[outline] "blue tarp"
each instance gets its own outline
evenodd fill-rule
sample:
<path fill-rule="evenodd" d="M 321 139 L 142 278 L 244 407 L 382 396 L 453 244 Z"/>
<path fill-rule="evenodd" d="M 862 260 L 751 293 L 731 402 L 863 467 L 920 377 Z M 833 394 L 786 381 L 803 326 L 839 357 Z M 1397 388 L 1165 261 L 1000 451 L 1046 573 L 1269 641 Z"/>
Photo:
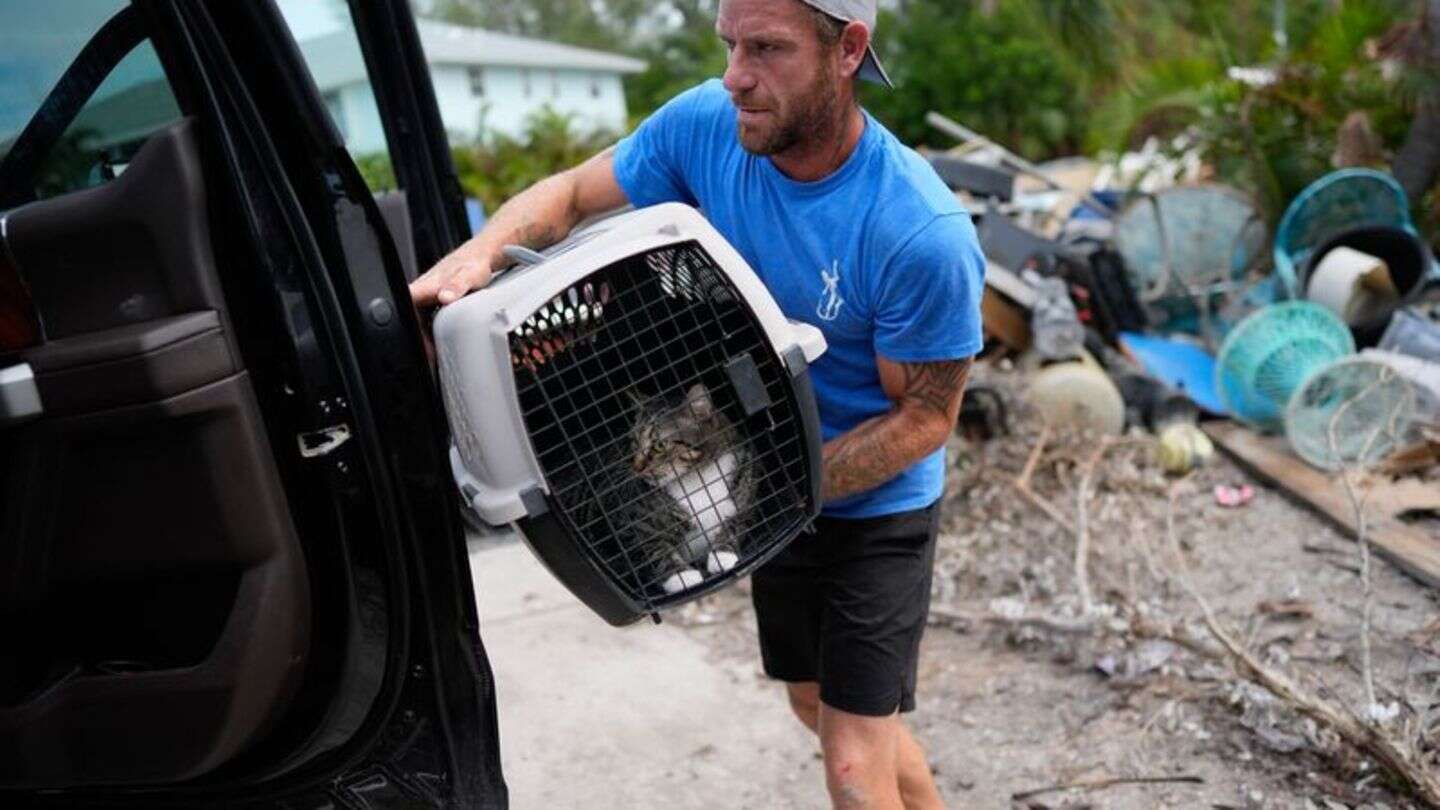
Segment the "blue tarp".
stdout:
<path fill-rule="evenodd" d="M 1214 377 L 1215 359 L 1202 348 L 1192 343 L 1155 336 L 1127 332 L 1120 334 L 1120 342 L 1141 364 L 1148 375 L 1161 382 L 1183 392 L 1203 409 L 1217 415 L 1225 415 L 1226 411 L 1216 391 Z"/>

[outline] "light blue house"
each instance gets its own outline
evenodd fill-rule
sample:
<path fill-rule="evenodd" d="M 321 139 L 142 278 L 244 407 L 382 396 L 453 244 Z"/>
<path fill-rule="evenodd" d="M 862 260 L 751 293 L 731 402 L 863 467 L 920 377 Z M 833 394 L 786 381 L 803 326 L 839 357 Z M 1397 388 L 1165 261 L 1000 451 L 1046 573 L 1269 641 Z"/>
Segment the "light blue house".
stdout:
<path fill-rule="evenodd" d="M 454 142 L 469 142 L 491 132 L 520 137 L 527 119 L 545 106 L 570 117 L 580 131 L 608 130 L 623 133 L 627 123 L 627 111 L 621 77 L 645 70 L 645 62 L 620 55 L 428 20 L 417 21 L 442 119 Z M 352 155 L 384 151 L 385 142 L 365 66 L 356 48 L 352 30 L 331 30 L 300 37 L 299 45 Z"/>

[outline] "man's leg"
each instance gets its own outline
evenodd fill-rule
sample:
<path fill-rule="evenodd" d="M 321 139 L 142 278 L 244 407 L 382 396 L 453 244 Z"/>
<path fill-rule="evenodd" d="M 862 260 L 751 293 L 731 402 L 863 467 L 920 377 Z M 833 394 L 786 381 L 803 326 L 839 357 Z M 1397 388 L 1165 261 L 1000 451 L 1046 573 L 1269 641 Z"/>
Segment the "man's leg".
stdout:
<path fill-rule="evenodd" d="M 792 682 L 785 684 L 791 709 L 798 719 L 810 730 L 818 734 L 818 718 L 820 706 L 819 691 L 819 684 L 813 681 L 796 683 Z"/>
<path fill-rule="evenodd" d="M 897 764 L 899 733 L 902 729 L 897 716 L 875 717 L 847 713 L 822 703 L 819 710 L 818 729 L 824 756 L 827 787 L 835 810 L 904 810 L 898 785 Z"/>
<path fill-rule="evenodd" d="M 896 719 L 899 727 L 896 757 L 899 788 L 902 800 L 907 810 L 943 810 L 945 806 L 933 777 L 925 751 L 904 722 Z"/>
<path fill-rule="evenodd" d="M 895 768 L 900 798 L 906 810 L 943 810 L 944 805 L 934 781 L 925 753 L 903 722 L 896 718 Z M 818 682 L 786 683 L 790 707 L 801 723 L 818 735 L 821 706 Z"/>

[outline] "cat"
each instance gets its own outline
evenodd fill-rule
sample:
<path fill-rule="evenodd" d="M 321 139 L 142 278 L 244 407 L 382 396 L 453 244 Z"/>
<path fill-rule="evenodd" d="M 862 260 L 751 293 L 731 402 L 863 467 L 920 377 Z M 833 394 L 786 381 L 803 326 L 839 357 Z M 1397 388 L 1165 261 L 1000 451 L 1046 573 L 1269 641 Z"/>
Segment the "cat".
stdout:
<path fill-rule="evenodd" d="M 679 405 L 655 404 L 635 396 L 631 469 L 654 493 L 640 501 L 630 515 L 638 535 L 641 557 L 671 570 L 660 582 L 667 595 L 702 583 L 701 568 L 712 577 L 730 570 L 737 564 L 740 526 L 753 498 L 755 486 L 750 454 L 730 420 L 715 406 L 704 384 L 692 385 Z"/>
<path fill-rule="evenodd" d="M 579 456 L 579 463 L 562 466 L 553 480 L 557 494 L 604 566 L 641 593 L 673 595 L 734 568 L 740 557 L 740 541 L 751 518 L 756 485 L 751 452 L 730 420 L 717 408 L 704 384 L 695 384 L 680 399 L 646 398 L 632 389 L 621 395 L 630 401 L 626 413 L 627 429 L 617 438 Z"/>

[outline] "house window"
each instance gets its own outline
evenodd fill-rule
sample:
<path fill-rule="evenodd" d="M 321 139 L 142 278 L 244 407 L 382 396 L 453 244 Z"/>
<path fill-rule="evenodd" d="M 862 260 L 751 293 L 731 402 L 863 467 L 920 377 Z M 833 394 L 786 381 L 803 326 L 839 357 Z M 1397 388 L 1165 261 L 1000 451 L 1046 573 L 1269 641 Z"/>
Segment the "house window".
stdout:
<path fill-rule="evenodd" d="M 590 76 L 590 93 L 592 97 L 597 99 L 601 97 L 601 75 L 597 73 L 592 73 Z"/>
<path fill-rule="evenodd" d="M 476 97 L 484 97 L 485 93 L 484 74 L 483 68 L 479 67 L 469 67 L 467 71 L 471 93 Z"/>

